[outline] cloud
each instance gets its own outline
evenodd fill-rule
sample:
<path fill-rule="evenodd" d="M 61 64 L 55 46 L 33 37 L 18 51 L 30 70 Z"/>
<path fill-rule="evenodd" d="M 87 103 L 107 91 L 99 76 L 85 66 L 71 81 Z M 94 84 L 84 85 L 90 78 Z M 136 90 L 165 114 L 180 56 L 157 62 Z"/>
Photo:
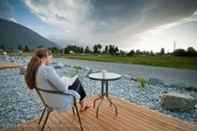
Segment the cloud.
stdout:
<path fill-rule="evenodd" d="M 131 47 L 135 49 L 140 49 L 149 50 L 160 51 L 161 48 L 164 48 L 168 50 L 169 51 L 173 51 L 173 47 L 172 44 L 174 41 L 178 42 L 178 48 L 187 48 L 188 46 L 192 46 L 196 48 L 197 48 L 197 42 L 196 44 L 197 38 L 196 31 L 197 33 L 197 21 L 196 12 L 194 12 L 191 16 L 184 18 L 181 19 L 177 21 L 169 23 L 159 26 L 152 28 L 143 32 L 137 33 L 137 34 L 130 37 L 129 36 L 127 40 L 126 38 L 124 44 L 125 42 L 128 46 L 132 40 L 132 42 L 133 42 Z"/>
<path fill-rule="evenodd" d="M 197 11 L 195 11 L 191 16 L 184 18 L 183 18 L 178 21 L 177 21 L 170 23 L 160 26 L 157 27 L 157 30 L 164 30 L 169 29 L 175 26 L 181 25 L 187 23 L 197 21 Z"/>
<path fill-rule="evenodd" d="M 13 17 L 14 13 L 14 8 L 10 3 L 10 1 L 6 0 L 0 0 L 0 17 L 3 18 L 8 19 L 12 17 Z"/>
<path fill-rule="evenodd" d="M 30 10 L 43 21 L 56 27 L 60 30 L 59 35 L 66 39 L 72 39 L 84 41 L 91 41 L 95 42 L 104 41 L 116 41 L 120 42 L 122 47 L 132 47 L 130 40 L 140 41 L 142 39 L 138 37 L 145 34 L 158 33 L 178 25 L 192 21 L 196 21 L 197 15 L 197 0 L 56 0 L 58 1 L 50 0 L 43 0 L 45 1 L 37 0 L 25 0 L 25 3 Z"/>
<path fill-rule="evenodd" d="M 39 17 L 40 19 L 49 24 L 56 26 L 62 33 L 66 33 L 67 37 L 79 37 L 80 34 L 88 31 L 85 27 L 84 29 L 83 23 L 85 22 L 86 16 L 89 12 L 89 2 L 86 0 L 56 0 L 58 1 L 51 0 L 43 2 L 44 1 L 25 0 L 25 4 L 31 9 L 32 13 L 33 13 Z M 67 34 L 69 33 L 67 32 L 72 32 L 74 35 Z"/>

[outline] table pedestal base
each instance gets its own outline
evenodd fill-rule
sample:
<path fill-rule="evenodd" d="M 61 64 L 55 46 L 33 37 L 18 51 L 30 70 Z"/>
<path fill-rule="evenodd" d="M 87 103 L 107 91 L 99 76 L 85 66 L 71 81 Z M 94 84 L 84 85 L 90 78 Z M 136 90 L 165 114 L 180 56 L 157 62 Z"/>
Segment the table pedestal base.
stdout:
<path fill-rule="evenodd" d="M 120 78 L 121 76 L 120 75 L 116 76 L 116 77 L 112 79 L 113 78 L 109 79 L 103 79 L 106 77 L 98 78 L 100 79 L 96 78 L 95 79 L 92 75 L 91 77 L 92 79 L 97 80 L 101 80 L 101 92 L 100 96 L 96 97 L 93 101 L 93 108 L 95 108 L 96 102 L 100 100 L 100 101 L 96 109 L 96 117 L 98 120 L 98 116 L 99 110 L 101 105 L 105 99 L 105 97 L 108 102 L 109 102 L 110 106 L 111 106 L 113 107 L 115 112 L 115 116 L 118 116 L 118 109 L 117 107 L 112 101 L 109 97 L 108 89 L 109 85 L 108 81 L 113 80 L 121 79 Z"/>
<path fill-rule="evenodd" d="M 108 102 L 109 102 L 110 106 L 113 106 L 115 110 L 115 116 L 118 116 L 118 108 L 117 107 L 108 96 L 105 95 L 101 96 L 103 95 L 99 96 L 93 100 L 93 108 L 95 109 L 96 102 L 100 100 L 100 101 L 96 109 L 96 117 L 98 120 L 98 116 L 99 110 L 101 105 L 105 99 L 105 97 Z"/>

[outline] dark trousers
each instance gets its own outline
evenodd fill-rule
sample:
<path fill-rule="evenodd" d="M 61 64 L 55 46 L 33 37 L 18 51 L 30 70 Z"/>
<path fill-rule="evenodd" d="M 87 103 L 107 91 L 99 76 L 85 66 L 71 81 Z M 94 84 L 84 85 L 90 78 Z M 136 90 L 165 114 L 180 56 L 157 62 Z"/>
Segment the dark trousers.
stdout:
<path fill-rule="evenodd" d="M 80 101 L 84 99 L 86 96 L 85 90 L 84 89 L 79 79 L 77 78 L 74 83 L 70 86 L 68 88 L 69 90 L 73 90 L 77 92 L 78 92 L 78 93 L 80 96 Z"/>

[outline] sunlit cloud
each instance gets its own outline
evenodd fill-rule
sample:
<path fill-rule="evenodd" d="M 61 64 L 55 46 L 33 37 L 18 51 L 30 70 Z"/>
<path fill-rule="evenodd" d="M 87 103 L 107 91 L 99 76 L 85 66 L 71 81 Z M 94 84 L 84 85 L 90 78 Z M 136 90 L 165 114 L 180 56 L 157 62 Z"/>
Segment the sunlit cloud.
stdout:
<path fill-rule="evenodd" d="M 174 33 L 175 34 L 168 34 L 169 32 L 167 31 L 174 27 L 180 26 L 184 24 L 186 24 L 190 22 L 197 22 L 197 11 L 195 11 L 191 16 L 181 19 L 175 22 L 170 23 L 159 26 L 157 26 L 149 30 L 142 32 L 135 34 L 137 35 L 133 35 L 124 41 L 129 44 L 129 43 L 133 42 L 131 47 L 133 47 L 133 49 L 152 50 L 156 51 L 160 51 L 161 48 L 164 48 L 169 52 L 173 51 L 173 44 L 176 40 L 179 42 L 179 48 L 186 48 L 189 46 L 197 47 L 197 39 L 195 44 L 195 38 L 186 39 L 182 39 L 179 37 L 183 37 L 179 33 L 178 36 Z M 188 45 L 188 43 L 192 41 L 193 39 L 193 43 L 189 43 L 192 45 Z M 188 36 L 190 35 L 188 32 Z M 178 38 L 180 39 L 177 40 L 177 38 Z"/>
<path fill-rule="evenodd" d="M 193 22 L 197 21 L 197 1 L 193 0 L 133 0 L 113 1 L 115 0 L 56 0 L 58 1 L 51 0 L 39 1 L 29 0 L 25 0 L 25 4 L 30 10 L 34 14 L 47 24 L 51 25 L 57 28 L 57 31 L 48 33 L 48 38 L 69 39 L 74 40 L 81 41 L 85 43 L 108 43 L 117 44 L 120 48 L 129 50 L 130 49 L 137 49 L 137 48 L 149 50 L 154 50 L 158 51 L 162 47 L 166 48 L 167 50 L 171 50 L 171 44 L 173 40 L 177 38 L 176 34 L 168 35 L 167 31 L 187 23 Z M 186 42 L 186 39 L 182 39 L 182 41 Z"/>

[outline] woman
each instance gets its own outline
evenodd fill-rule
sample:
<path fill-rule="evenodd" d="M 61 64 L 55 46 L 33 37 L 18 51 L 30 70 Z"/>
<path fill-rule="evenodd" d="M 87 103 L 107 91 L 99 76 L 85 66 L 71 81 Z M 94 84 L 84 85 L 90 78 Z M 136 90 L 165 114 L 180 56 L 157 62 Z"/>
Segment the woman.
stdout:
<path fill-rule="evenodd" d="M 68 93 L 74 95 L 78 100 L 79 98 L 80 107 L 81 105 L 80 111 L 84 111 L 85 110 L 89 107 L 87 101 L 85 104 L 84 99 L 86 96 L 86 94 L 77 76 L 75 76 L 72 78 L 63 79 L 58 75 L 53 67 L 47 65 L 51 63 L 53 58 L 52 53 L 49 49 L 45 48 L 41 48 L 36 51 L 34 56 L 33 56 L 28 64 L 25 76 L 25 79 L 27 84 L 30 89 L 37 88 L 37 87 L 42 89 L 49 90 L 57 90 Z M 48 103 L 52 106 L 58 109 L 69 107 L 69 104 L 73 104 L 70 102 L 72 101 L 72 97 L 69 98 L 62 95 L 58 95 L 45 94 L 43 96 L 47 102 Z"/>

